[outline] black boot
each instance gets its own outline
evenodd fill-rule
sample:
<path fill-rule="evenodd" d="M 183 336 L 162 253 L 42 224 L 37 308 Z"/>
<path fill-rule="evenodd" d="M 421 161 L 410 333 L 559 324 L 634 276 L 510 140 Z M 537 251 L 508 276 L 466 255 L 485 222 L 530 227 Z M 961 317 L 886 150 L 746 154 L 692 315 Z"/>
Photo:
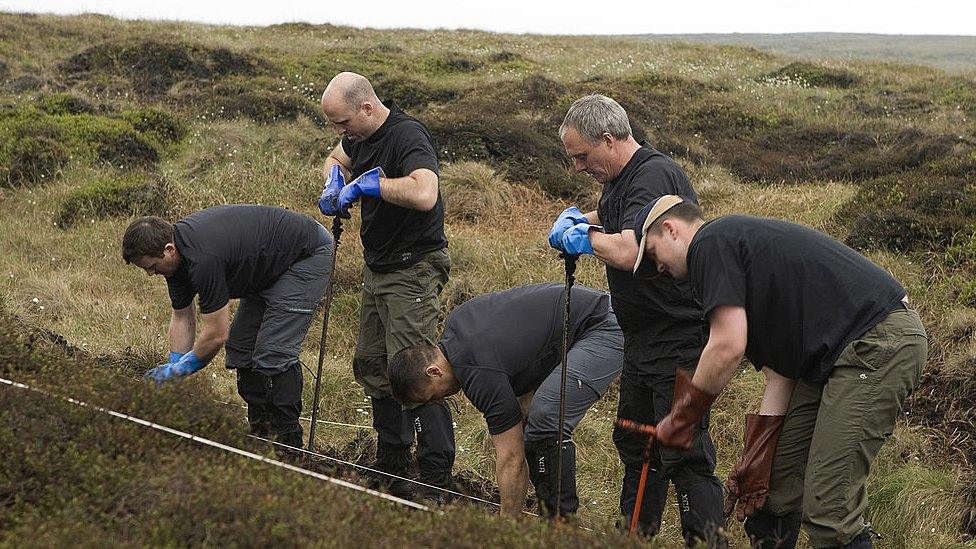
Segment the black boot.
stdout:
<path fill-rule="evenodd" d="M 744 522 L 744 528 L 751 542 L 754 549 L 791 549 L 795 547 L 797 542 L 800 526 L 801 513 L 797 511 L 780 516 L 774 515 L 763 510 L 759 509 Z"/>
<path fill-rule="evenodd" d="M 271 419 L 268 407 L 267 378 L 263 373 L 249 368 L 239 368 L 236 370 L 237 376 L 237 386 L 239 394 L 247 405 L 247 419 L 251 434 L 263 438 L 269 438 L 271 434 Z"/>
<path fill-rule="evenodd" d="M 529 475 L 535 489 L 541 516 L 551 518 L 556 514 L 556 507 L 558 443 L 555 438 L 536 441 L 525 441 L 524 449 L 529 469 Z M 560 517 L 567 517 L 575 514 L 579 505 L 576 487 L 576 468 L 575 445 L 570 439 L 563 442 L 562 462 L 561 499 L 558 509 Z"/>
<path fill-rule="evenodd" d="M 453 477 L 450 469 L 443 470 L 421 470 L 419 474 L 419 482 L 424 483 L 416 485 L 416 495 L 434 504 L 444 504 L 454 499 L 454 495 L 443 490 L 453 490 Z"/>
<path fill-rule="evenodd" d="M 413 476 L 413 460 L 411 459 L 410 446 L 406 445 L 393 445 L 379 442 L 377 446 L 375 468 L 380 471 L 390 475 L 374 474 L 375 486 L 380 489 L 384 490 L 397 497 L 408 499 L 414 497 L 414 483 L 407 480 Z"/>
<path fill-rule="evenodd" d="M 278 443 L 296 448 L 302 448 L 303 430 L 299 422 L 302 406 L 301 398 L 302 392 L 303 378 L 300 365 L 297 363 L 282 372 L 276 372 L 266 376 L 268 400 L 268 407 L 272 429 Z M 275 447 L 281 450 L 281 445 Z"/>

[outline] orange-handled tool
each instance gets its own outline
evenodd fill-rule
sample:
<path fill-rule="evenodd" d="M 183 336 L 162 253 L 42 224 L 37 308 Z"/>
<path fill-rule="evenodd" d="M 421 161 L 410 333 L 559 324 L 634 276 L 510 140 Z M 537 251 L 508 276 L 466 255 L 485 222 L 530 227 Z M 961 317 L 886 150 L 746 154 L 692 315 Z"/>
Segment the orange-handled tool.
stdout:
<path fill-rule="evenodd" d="M 649 468 L 650 454 L 656 432 L 655 425 L 644 424 L 621 418 L 617 418 L 614 424 L 622 429 L 639 434 L 647 435 L 647 442 L 644 449 L 643 462 L 642 469 L 637 492 L 635 504 L 632 514 L 629 530 L 630 536 L 636 532 Z"/>

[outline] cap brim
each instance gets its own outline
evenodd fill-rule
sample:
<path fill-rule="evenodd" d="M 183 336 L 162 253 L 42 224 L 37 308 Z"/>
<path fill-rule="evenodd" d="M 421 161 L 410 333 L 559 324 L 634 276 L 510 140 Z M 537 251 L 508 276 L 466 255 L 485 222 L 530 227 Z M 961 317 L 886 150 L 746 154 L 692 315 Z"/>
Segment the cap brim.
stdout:
<path fill-rule="evenodd" d="M 638 254 L 634 263 L 633 272 L 635 274 L 640 266 L 644 257 L 647 234 L 648 230 L 653 223 L 673 207 L 683 202 L 682 197 L 675 195 L 663 195 L 656 200 L 650 206 L 649 210 L 642 220 L 640 230 L 640 236 L 638 244 Z M 637 217 L 637 221 L 640 222 L 644 211 L 642 210 Z"/>

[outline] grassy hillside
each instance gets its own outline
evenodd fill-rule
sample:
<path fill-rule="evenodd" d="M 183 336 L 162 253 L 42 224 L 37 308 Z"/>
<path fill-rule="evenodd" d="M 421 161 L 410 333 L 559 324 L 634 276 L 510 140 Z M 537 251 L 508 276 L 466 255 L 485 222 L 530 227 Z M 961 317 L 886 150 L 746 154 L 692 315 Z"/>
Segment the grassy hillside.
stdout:
<path fill-rule="evenodd" d="M 726 45 L 757 48 L 771 53 L 813 59 L 856 59 L 925 65 L 945 70 L 961 72 L 976 70 L 976 36 L 901 35 L 839 33 L 807 33 L 765 34 L 733 33 L 729 34 L 678 34 L 644 35 L 646 39 L 660 41 L 684 41 L 697 44 Z"/>
<path fill-rule="evenodd" d="M 584 93 L 601 92 L 617 98 L 630 113 L 635 132 L 684 164 L 710 217 L 734 212 L 789 218 L 843 238 L 896 275 L 920 310 L 930 334 L 930 360 L 921 386 L 880 457 L 870 485 L 870 520 L 891 547 L 935 547 L 967 542 L 976 532 L 976 443 L 972 438 L 976 401 L 976 80 L 927 68 L 851 61 L 805 62 L 742 48 L 624 39 L 517 36 L 468 31 L 381 31 L 297 24 L 260 28 L 118 21 L 104 16 L 60 17 L 0 14 L 0 294 L 16 342 L 40 329 L 56 334 L 77 351 L 51 360 L 23 350 L 4 372 L 93 401 L 148 415 L 186 430 L 237 445 L 244 444 L 239 411 L 213 401 L 240 401 L 221 358 L 185 383 L 159 390 L 137 383 L 141 373 L 165 355 L 166 286 L 121 262 L 119 236 L 133 214 L 155 213 L 174 218 L 220 202 L 277 204 L 315 215 L 323 159 L 337 140 L 316 106 L 323 87 L 336 72 L 351 69 L 371 77 L 382 98 L 393 99 L 427 124 L 439 145 L 453 273 L 444 295 L 444 312 L 473 295 L 525 283 L 562 279 L 562 266 L 544 239 L 551 219 L 569 203 L 592 208 L 600 188 L 570 171 L 555 132 L 569 103 Z M 6 457 L 0 487 L 0 543 L 77 539 L 80 532 L 99 544 L 265 544 L 301 530 L 311 544 L 334 545 L 348 539 L 379 546 L 387 537 L 429 544 L 450 542 L 591 545 L 619 541 L 526 523 L 515 526 L 469 508 L 421 519 L 303 479 L 252 468 L 224 457 L 0 387 L 0 444 Z M 369 424 L 369 406 L 351 376 L 362 250 L 353 220 L 340 245 L 321 418 L 351 424 Z M 611 390 L 579 427 L 581 524 L 600 532 L 612 529 L 621 470 L 609 438 L 617 392 Z M 722 479 L 738 456 L 744 412 L 756 409 L 762 380 L 746 369 L 717 401 L 713 423 Z M 457 473 L 469 487 L 492 479 L 493 457 L 482 417 L 460 398 Z M 370 453 L 368 438 L 355 428 L 322 426 L 316 446 L 355 461 Z M 591 258 L 582 260 L 577 278 L 584 284 L 605 288 L 603 269 Z M 677 544 L 676 512 L 670 508 L 662 543 Z M 315 364 L 319 341 L 310 336 L 301 355 L 305 364 Z M 423 537 L 427 525 L 444 537 Z M 372 538 L 369 524 L 384 525 Z M 741 544 L 741 526 L 731 530 Z"/>

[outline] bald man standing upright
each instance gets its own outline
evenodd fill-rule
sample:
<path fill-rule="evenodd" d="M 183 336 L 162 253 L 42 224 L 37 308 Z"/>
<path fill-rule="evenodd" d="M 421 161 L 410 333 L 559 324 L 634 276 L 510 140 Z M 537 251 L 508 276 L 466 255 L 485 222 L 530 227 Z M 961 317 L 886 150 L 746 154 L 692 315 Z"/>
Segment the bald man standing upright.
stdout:
<path fill-rule="evenodd" d="M 382 103 L 368 80 L 359 74 L 344 72 L 332 78 L 322 97 L 323 112 L 342 137 L 323 166 L 327 185 L 318 204 L 323 214 L 348 216 L 347 209 L 357 201 L 361 202 L 361 237 L 364 249 L 363 289 L 358 342 L 353 363 L 354 376 L 372 402 L 373 426 L 377 433 L 376 468 L 404 477 L 411 467 L 410 447 L 417 438 L 416 459 L 420 482 L 449 488 L 455 453 L 455 441 L 449 409 L 442 403 L 430 403 L 406 411 L 393 399 L 387 371 L 388 359 L 405 347 L 426 343 L 436 342 L 440 293 L 449 277 L 450 265 L 443 225 L 443 205 L 438 186 L 438 164 L 432 138 L 420 122 L 404 113 L 394 102 Z M 410 496 L 407 483 L 398 480 L 387 485 L 391 491 Z M 427 497 L 435 496 L 437 492 L 428 490 L 421 493 Z"/>

